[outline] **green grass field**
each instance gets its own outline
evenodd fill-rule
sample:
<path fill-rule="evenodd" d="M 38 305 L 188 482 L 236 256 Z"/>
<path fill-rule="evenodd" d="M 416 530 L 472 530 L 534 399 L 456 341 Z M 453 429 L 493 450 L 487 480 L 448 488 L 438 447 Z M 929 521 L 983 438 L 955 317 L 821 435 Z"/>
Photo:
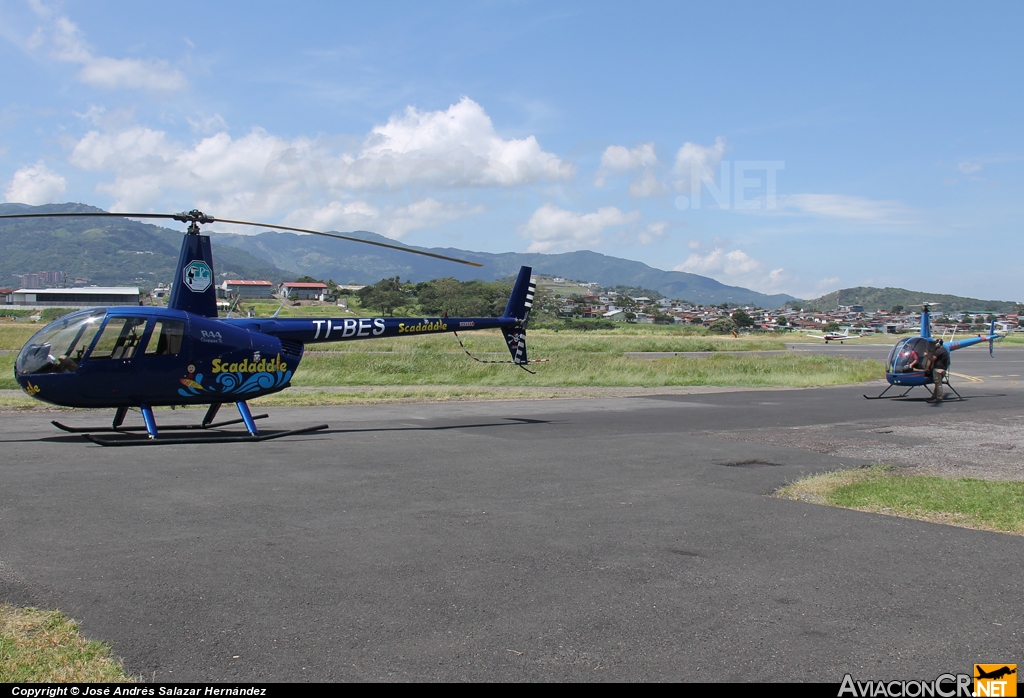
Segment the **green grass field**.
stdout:
<path fill-rule="evenodd" d="M 972 528 L 1024 535 L 1024 482 L 996 481 L 901 474 L 897 469 L 885 466 L 873 466 L 868 468 L 854 468 L 808 477 L 782 488 L 776 495 L 785 498 Z"/>
<path fill-rule="evenodd" d="M 103 643 L 82 638 L 77 624 L 57 611 L 44 611 L 32 608 L 21 609 L 0 603 L 0 683 L 33 683 L 126 682 L 132 680 L 125 672 L 120 662 L 110 656 L 110 648 Z"/>
<path fill-rule="evenodd" d="M 309 352 L 292 382 L 297 386 L 412 385 L 487 386 L 568 386 L 639 387 L 712 385 L 717 386 L 812 386 L 862 382 L 883 376 L 880 363 L 825 356 L 764 355 L 724 353 L 783 349 L 785 345 L 775 340 L 646 335 L 551 332 L 542 330 L 529 334 L 530 358 L 550 358 L 550 362 L 533 365 L 534 376 L 509 365 L 487 365 L 470 360 L 450 335 L 364 341 L 357 343 L 324 345 L 325 353 Z M 499 333 L 483 332 L 462 336 L 468 350 L 480 359 L 504 361 L 510 358 Z M 679 356 L 652 360 L 625 355 L 629 352 L 712 352 L 706 357 Z"/>

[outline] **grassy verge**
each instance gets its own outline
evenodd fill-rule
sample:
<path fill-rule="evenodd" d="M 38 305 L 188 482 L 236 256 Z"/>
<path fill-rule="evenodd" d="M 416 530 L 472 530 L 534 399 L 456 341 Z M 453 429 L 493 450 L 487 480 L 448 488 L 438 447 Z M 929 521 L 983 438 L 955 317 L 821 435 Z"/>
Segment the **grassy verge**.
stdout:
<path fill-rule="evenodd" d="M 21 349 L 31 336 L 41 329 L 43 325 L 35 323 L 0 321 L 0 349 L 17 351 Z"/>
<path fill-rule="evenodd" d="M 126 682 L 131 680 L 124 670 L 120 662 L 111 656 L 109 647 L 100 642 L 82 638 L 77 624 L 57 611 L 43 611 L 32 608 L 22 609 L 0 604 L 0 683 L 47 682 Z"/>
<path fill-rule="evenodd" d="M 333 388 L 295 388 L 254 400 L 250 404 L 253 408 L 272 407 L 366 404 L 410 402 L 445 402 L 470 400 L 549 399 L 561 397 L 587 397 L 601 395 L 600 389 L 580 393 L 554 388 L 539 388 L 501 387 L 483 388 L 468 386 L 442 386 L 424 385 L 420 386 L 380 387 L 356 386 Z"/>
<path fill-rule="evenodd" d="M 775 494 L 780 497 L 977 529 L 1024 535 L 1024 482 L 990 481 L 964 478 L 954 479 L 931 476 L 902 475 L 895 468 L 879 465 L 866 468 L 854 468 L 807 477 L 784 487 Z"/>
<path fill-rule="evenodd" d="M 17 383 L 14 377 L 14 367 L 16 356 L 14 353 L 2 353 L 0 356 L 0 390 L 20 390 L 20 386 Z"/>
<path fill-rule="evenodd" d="M 880 378 L 884 373 L 880 363 L 823 355 L 751 355 L 723 353 L 731 349 L 777 349 L 775 340 L 734 340 L 730 338 L 696 337 L 665 338 L 657 336 L 559 332 L 531 334 L 530 357 L 551 359 L 550 363 L 535 364 L 536 376 L 511 367 L 488 365 L 469 360 L 451 336 L 444 335 L 323 345 L 328 351 L 306 355 L 292 382 L 297 386 L 396 386 L 429 385 L 464 386 L 633 387 L 690 386 L 798 387 L 849 384 Z M 508 353 L 499 333 L 482 332 L 462 337 L 469 351 L 481 359 L 508 360 Z M 627 352 L 711 351 L 707 357 L 671 357 L 655 360 L 626 356 Z"/>

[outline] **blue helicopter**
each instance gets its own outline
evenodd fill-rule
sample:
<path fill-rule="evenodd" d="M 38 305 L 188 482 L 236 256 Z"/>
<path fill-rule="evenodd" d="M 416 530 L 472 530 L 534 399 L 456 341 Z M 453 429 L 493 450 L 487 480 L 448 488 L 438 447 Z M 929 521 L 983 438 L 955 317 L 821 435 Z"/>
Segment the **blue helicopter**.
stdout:
<path fill-rule="evenodd" d="M 908 389 L 901 394 L 887 396 L 891 398 L 903 398 L 916 387 L 934 384 L 932 373 L 921 368 L 920 361 L 929 351 L 935 340 L 930 332 L 930 303 L 922 306 L 920 335 L 899 340 L 895 343 L 886 360 L 886 379 L 890 385 L 878 396 L 863 395 L 868 399 L 881 399 L 894 386 L 904 386 Z M 946 342 L 945 347 L 950 352 L 985 342 L 989 342 L 989 352 L 992 356 L 994 341 L 1002 338 L 995 330 L 995 322 L 992 321 L 988 335 L 980 335 L 964 339 Z M 944 382 L 961 400 L 960 395 L 948 381 L 948 370 Z"/>
<path fill-rule="evenodd" d="M 208 432 L 199 437 L 173 438 L 172 443 L 259 441 L 327 429 L 325 424 L 261 434 L 252 415 L 246 401 L 287 389 L 308 344 L 491 329 L 501 330 L 511 355 L 510 363 L 525 369 L 531 361 L 527 356 L 526 325 L 536 290 L 530 267 L 521 268 L 501 318 L 396 318 L 392 317 L 303 319 L 279 318 L 218 318 L 210 236 L 200 234 L 200 225 L 221 222 L 308 233 L 385 247 L 474 266 L 483 265 L 430 252 L 314 230 L 215 218 L 195 210 L 176 214 L 89 213 L 4 215 L 0 218 L 63 217 L 110 217 L 171 219 L 189 224 L 181 246 L 175 279 L 167 307 L 123 307 L 93 308 L 74 312 L 46 325 L 27 342 L 15 361 L 15 379 L 29 396 L 60 406 L 83 408 L 111 408 L 115 410 L 111 427 L 88 428 L 52 423 L 64 431 L 81 434 L 104 447 L 168 443 L 160 437 L 153 407 L 210 405 L 200 424 L 169 426 L 164 430 L 218 430 L 226 425 L 243 423 L 247 432 Z M 214 422 L 219 409 L 225 403 L 235 403 L 241 419 Z M 145 427 L 123 426 L 129 408 L 139 409 Z M 95 436 L 96 432 L 144 432 L 149 439 Z"/>

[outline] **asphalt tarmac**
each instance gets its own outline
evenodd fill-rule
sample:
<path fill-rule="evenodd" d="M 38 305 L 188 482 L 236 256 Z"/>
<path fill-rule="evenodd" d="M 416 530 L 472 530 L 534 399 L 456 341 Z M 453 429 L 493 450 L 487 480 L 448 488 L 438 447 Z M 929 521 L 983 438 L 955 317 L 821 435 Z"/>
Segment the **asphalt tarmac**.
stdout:
<path fill-rule="evenodd" d="M 819 506 L 765 496 L 803 474 L 862 464 L 868 460 L 721 437 L 754 429 L 790 430 L 823 425 L 850 431 L 916 418 L 1004 422 L 1024 409 L 1024 350 L 971 348 L 953 355 L 954 384 L 967 399 L 934 406 L 919 400 L 864 400 L 861 393 L 879 393 L 883 385 L 803 390 L 775 390 L 628 398 L 272 409 L 269 422 L 280 429 L 327 421 L 330 431 L 260 444 L 188 445 L 128 449 L 103 448 L 52 428 L 51 417 L 76 424 L 108 424 L 106 413 L 6 413 L 0 421 L 0 600 L 62 610 L 79 621 L 86 635 L 109 641 L 130 672 L 157 681 L 821 681 L 934 678 L 944 672 L 970 672 L 973 663 L 1023 662 L 1024 538 Z M 848 345 L 796 349 L 873 356 L 885 348 Z M 199 421 L 201 410 L 158 412 L 160 423 Z"/>

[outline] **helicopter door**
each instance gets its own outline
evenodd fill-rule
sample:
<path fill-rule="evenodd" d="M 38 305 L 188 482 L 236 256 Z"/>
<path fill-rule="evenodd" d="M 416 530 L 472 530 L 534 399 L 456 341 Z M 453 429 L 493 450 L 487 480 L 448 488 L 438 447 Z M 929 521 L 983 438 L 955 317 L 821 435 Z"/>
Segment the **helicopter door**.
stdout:
<path fill-rule="evenodd" d="M 186 339 L 186 323 L 182 320 L 163 318 L 156 318 L 144 349 L 139 350 L 136 361 L 136 370 L 145 375 L 145 386 L 146 394 L 152 396 L 164 391 L 163 400 L 174 400 L 181 385 L 180 378 L 188 374 L 191 378 L 191 371 L 185 367 L 190 366 L 191 358 L 190 346 Z M 150 396 L 151 402 L 156 399 Z"/>
<path fill-rule="evenodd" d="M 148 318 L 140 317 L 116 317 L 109 317 L 86 360 L 90 396 L 98 400 L 123 398 L 130 392 L 134 378 L 135 364 L 134 360 L 140 349 L 140 343 L 145 333 Z"/>

